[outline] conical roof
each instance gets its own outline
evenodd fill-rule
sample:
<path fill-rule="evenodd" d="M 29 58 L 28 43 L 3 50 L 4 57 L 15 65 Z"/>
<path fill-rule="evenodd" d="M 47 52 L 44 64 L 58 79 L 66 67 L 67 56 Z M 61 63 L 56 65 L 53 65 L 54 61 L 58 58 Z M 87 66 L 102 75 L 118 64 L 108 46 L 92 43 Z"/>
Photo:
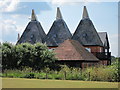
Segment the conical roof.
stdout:
<path fill-rule="evenodd" d="M 97 58 L 91 53 L 84 48 L 78 41 L 74 40 L 68 40 L 70 39 L 66 40 L 55 49 L 54 52 L 56 53 L 55 57 L 59 59 L 57 60 L 74 60 L 89 61 L 99 61 L 99 59 Z"/>
<path fill-rule="evenodd" d="M 82 45 L 92 45 L 95 46 L 93 45 L 98 46 L 103 46 L 102 42 L 93 24 L 91 20 L 89 19 L 86 7 L 84 7 L 83 13 L 83 17 L 78 26 L 74 34 L 73 35 L 72 39 L 75 40 L 79 41 Z"/>
<path fill-rule="evenodd" d="M 65 40 L 66 40 L 72 37 L 72 35 L 67 26 L 65 22 L 62 18 L 62 15 L 59 8 L 57 8 L 57 14 L 56 19 L 53 23 L 46 37 L 45 42 L 47 45 L 48 46 L 57 46 Z"/>
<path fill-rule="evenodd" d="M 43 41 L 46 36 L 46 35 L 39 21 L 38 22 L 35 14 L 33 9 L 32 11 L 31 20 L 28 24 L 26 28 L 18 41 L 17 44 L 28 42 L 29 43 L 34 44 L 38 42 L 42 43 Z"/>

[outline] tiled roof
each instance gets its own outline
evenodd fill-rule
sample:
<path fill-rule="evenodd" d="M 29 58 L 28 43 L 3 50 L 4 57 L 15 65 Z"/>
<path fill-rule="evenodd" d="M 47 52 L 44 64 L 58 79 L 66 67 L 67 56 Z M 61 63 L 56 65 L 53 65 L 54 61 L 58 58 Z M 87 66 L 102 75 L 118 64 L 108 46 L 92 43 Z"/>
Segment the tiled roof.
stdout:
<path fill-rule="evenodd" d="M 32 9 L 32 13 L 31 17 L 32 17 L 30 22 L 28 24 L 26 28 L 18 41 L 17 44 L 23 43 L 27 42 L 33 44 L 39 42 L 41 42 L 42 43 L 44 39 L 46 36 L 46 35 L 39 21 L 37 21 L 34 11 Z"/>
<path fill-rule="evenodd" d="M 103 46 L 103 44 L 94 26 L 91 20 L 89 19 L 86 7 L 84 7 L 83 13 L 84 11 L 83 15 L 84 13 L 83 18 L 80 22 L 74 34 L 73 35 L 72 39 L 75 40 L 79 41 L 82 45 L 90 45 Z"/>
<path fill-rule="evenodd" d="M 49 46 L 58 46 L 58 45 L 66 40 L 71 38 L 72 36 L 71 32 L 69 31 L 68 27 L 65 22 L 62 18 L 62 16 L 59 8 L 57 8 L 57 15 L 56 19 L 53 23 L 45 39 L 44 43 L 46 43 L 48 47 Z"/>
<path fill-rule="evenodd" d="M 104 46 L 109 48 L 109 44 L 107 32 L 98 32 L 99 35 Z"/>
<path fill-rule="evenodd" d="M 98 59 L 91 53 L 84 48 L 79 42 L 74 40 L 68 40 L 70 39 L 66 40 L 55 49 L 54 51 L 56 54 L 56 58 L 58 58 L 58 60 L 75 60 L 90 61 L 99 61 L 99 59 Z"/>

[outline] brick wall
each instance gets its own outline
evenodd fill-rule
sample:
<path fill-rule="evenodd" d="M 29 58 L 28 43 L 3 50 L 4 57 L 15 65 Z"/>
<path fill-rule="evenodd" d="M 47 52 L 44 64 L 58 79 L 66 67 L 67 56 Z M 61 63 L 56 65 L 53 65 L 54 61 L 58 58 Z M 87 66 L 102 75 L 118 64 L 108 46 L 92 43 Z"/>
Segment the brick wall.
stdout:
<path fill-rule="evenodd" d="M 85 68 L 93 66 L 97 66 L 98 64 L 98 62 L 83 62 L 82 64 L 82 68 Z"/>
<path fill-rule="evenodd" d="M 86 48 L 90 48 L 91 50 L 91 52 L 103 52 L 103 50 L 104 52 L 103 47 L 99 46 L 83 46 Z"/>
<path fill-rule="evenodd" d="M 102 65 L 108 65 L 109 63 L 109 61 L 107 60 L 101 60 L 100 63 Z"/>

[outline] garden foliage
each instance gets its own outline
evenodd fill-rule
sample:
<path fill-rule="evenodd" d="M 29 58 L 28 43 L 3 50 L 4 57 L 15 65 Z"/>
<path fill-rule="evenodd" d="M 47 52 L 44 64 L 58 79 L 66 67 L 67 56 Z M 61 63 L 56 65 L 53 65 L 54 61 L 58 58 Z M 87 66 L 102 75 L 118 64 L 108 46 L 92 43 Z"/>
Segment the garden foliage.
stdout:
<path fill-rule="evenodd" d="M 120 65 L 118 57 L 112 64 L 113 65 L 106 66 L 102 66 L 102 65 L 94 67 L 88 67 L 83 69 L 70 67 L 63 65 L 62 66 L 58 65 L 55 64 L 55 60 L 58 60 L 54 57 L 54 53 L 48 49 L 46 45 L 38 43 L 34 44 L 34 45 L 26 43 L 17 45 L 13 45 L 9 43 L 3 43 L 0 47 L 2 47 L 2 50 L 0 49 L 2 52 L 2 66 L 3 72 L 0 76 L 5 77 L 22 78 L 28 78 L 45 79 L 51 79 L 68 80 L 76 80 L 93 81 L 107 81 L 112 82 L 119 81 L 119 75 Z M 55 68 L 58 67 L 60 66 L 61 68 L 57 69 Z"/>
<path fill-rule="evenodd" d="M 46 45 L 38 43 L 34 44 L 34 45 L 27 43 L 25 43 L 17 45 L 13 45 L 9 43 L 4 43 L 1 45 L 2 49 L 2 68 L 3 70 L 8 69 L 21 69 L 19 68 L 23 69 L 25 67 L 31 67 L 32 69 L 39 70 L 45 68 L 45 67 L 54 68 L 55 64 L 54 65 L 56 58 L 55 59 L 54 54 L 51 50 L 50 52 Z"/>
<path fill-rule="evenodd" d="M 19 78 L 29 78 L 44 79 L 51 79 L 66 80 L 76 80 L 91 81 L 104 81 L 113 82 L 117 82 L 119 81 L 118 68 L 117 69 L 116 65 L 113 65 L 109 66 L 103 66 L 95 67 L 91 67 L 84 69 L 74 68 L 70 68 L 66 66 L 62 66 L 60 71 L 52 70 L 51 71 L 48 67 L 43 70 L 37 71 L 33 71 L 32 68 L 27 68 L 29 67 L 24 68 L 24 70 L 5 70 L 3 74 L 1 74 L 2 77 L 6 77 Z"/>

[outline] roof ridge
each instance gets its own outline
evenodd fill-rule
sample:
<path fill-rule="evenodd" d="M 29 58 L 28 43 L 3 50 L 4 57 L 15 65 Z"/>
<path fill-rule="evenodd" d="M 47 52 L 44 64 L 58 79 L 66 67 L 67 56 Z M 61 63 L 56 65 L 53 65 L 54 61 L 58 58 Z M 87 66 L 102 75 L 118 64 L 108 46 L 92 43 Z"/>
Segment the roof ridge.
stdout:
<path fill-rule="evenodd" d="M 79 54 L 82 58 L 83 60 L 83 57 L 80 53 L 76 47 L 75 47 L 73 42 L 75 41 L 76 42 L 75 40 L 70 40 L 71 43 L 75 49 Z"/>
<path fill-rule="evenodd" d="M 56 58 L 57 56 L 59 60 L 78 60 L 93 61 L 99 61 L 99 59 L 97 58 L 92 54 L 85 49 L 79 42 L 75 40 L 68 39 L 66 40 L 56 48 L 54 52 L 56 53 Z"/>
<path fill-rule="evenodd" d="M 77 45 L 77 48 L 75 44 L 79 44 L 80 48 L 86 52 L 84 53 L 88 53 L 91 54 L 93 53 L 91 53 L 84 48 L 79 42 L 75 40 L 71 40 L 71 42 L 75 49 L 79 54 L 82 58 L 84 60 L 85 59 L 83 55 L 84 54 L 82 54 L 78 51 L 80 50 L 78 46 Z M 92 56 L 96 58 L 94 55 L 92 55 Z"/>

